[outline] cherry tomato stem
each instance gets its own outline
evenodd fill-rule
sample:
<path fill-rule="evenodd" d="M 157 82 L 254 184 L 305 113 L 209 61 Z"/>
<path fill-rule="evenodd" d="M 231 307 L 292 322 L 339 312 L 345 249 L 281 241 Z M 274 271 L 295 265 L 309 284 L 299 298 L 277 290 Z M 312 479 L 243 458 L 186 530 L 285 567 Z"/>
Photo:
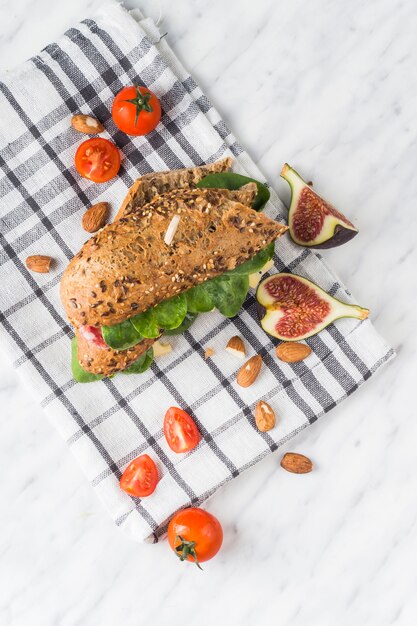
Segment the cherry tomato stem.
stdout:
<path fill-rule="evenodd" d="M 139 136 L 144 135 L 154 130 L 161 118 L 161 108 L 159 100 L 154 93 L 145 87 L 133 85 L 124 88 L 119 92 L 115 96 L 112 107 L 112 117 L 115 124 L 119 129 L 129 135 Z"/>
<path fill-rule="evenodd" d="M 215 556 L 221 547 L 223 539 L 223 533 L 221 525 L 217 518 L 208 512 L 202 509 L 194 507 L 190 507 L 182 510 L 175 514 L 169 523 L 168 528 L 168 540 L 171 548 L 181 561 L 187 561 L 194 562 L 201 569 L 200 563 L 209 560 Z"/>

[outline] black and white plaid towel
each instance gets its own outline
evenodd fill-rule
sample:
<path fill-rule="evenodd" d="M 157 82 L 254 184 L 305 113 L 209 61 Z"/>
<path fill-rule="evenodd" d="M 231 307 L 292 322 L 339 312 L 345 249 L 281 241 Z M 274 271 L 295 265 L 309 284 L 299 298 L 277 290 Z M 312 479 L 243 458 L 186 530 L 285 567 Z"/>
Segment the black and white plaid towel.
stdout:
<path fill-rule="evenodd" d="M 73 382 L 70 369 L 70 330 L 59 300 L 60 273 L 86 238 L 79 222 L 85 208 L 98 201 L 110 201 L 115 212 L 129 187 L 138 176 L 153 170 L 173 169 L 211 162 L 231 153 L 238 171 L 262 180 L 262 176 L 189 74 L 184 70 L 150 19 L 128 13 L 112 1 L 31 60 L 0 78 L 0 332 L 2 346 L 37 396 L 83 468 L 112 517 L 134 540 L 158 540 L 174 510 L 192 504 L 198 505 L 225 483 L 275 449 L 352 393 L 394 354 L 368 321 L 341 320 L 308 341 L 314 352 L 307 361 L 290 365 L 276 361 L 273 344 L 256 319 L 254 296 L 249 297 L 240 316 L 231 321 L 216 313 L 201 315 L 190 331 L 172 340 L 174 350 L 154 363 L 151 370 L 140 376 L 119 376 L 107 381 L 84 385 Z M 124 154 L 120 178 L 100 186 L 79 177 L 73 168 L 74 153 L 82 138 L 70 126 L 71 113 L 91 113 L 104 123 L 107 132 Z M 114 94 L 126 85 L 138 80 L 160 96 L 164 113 L 159 128 L 145 138 L 129 138 L 115 128 L 109 112 Z M 351 296 L 317 254 L 293 245 L 286 235 L 277 242 L 275 270 L 300 273 L 344 301 L 351 302 Z M 161 430 L 164 413 L 172 405 L 180 406 L 194 415 L 204 439 L 195 451 L 179 456 L 169 450 Z M 118 478 L 131 459 L 146 451 L 157 463 L 161 478 L 155 493 L 142 501 L 130 498 L 118 488 Z M 239 362 L 223 348 L 234 334 L 242 335 L 251 353 L 263 355 L 263 371 L 257 382 L 243 391 L 235 382 Z M 262 434 L 254 426 L 253 409 L 260 397 L 271 403 L 280 419 L 276 429 Z M 57 260 L 53 271 L 47 275 L 28 273 L 23 261 L 30 254 L 47 254 Z M 272 191 L 268 214 L 283 220 L 281 202 Z M 206 362 L 203 351 L 209 346 L 215 349 L 215 355 Z"/>

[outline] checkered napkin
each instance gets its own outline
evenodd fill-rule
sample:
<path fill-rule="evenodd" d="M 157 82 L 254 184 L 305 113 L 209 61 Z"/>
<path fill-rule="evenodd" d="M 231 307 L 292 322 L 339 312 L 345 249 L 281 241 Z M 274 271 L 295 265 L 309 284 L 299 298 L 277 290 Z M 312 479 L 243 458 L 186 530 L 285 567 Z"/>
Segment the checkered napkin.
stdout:
<path fill-rule="evenodd" d="M 186 72 L 152 22 L 136 12 L 134 16 L 112 1 L 19 68 L 0 77 L 0 335 L 2 346 L 47 411 L 115 521 L 136 540 L 156 541 L 164 532 L 170 516 L 181 507 L 200 504 L 226 482 L 251 466 L 351 394 L 394 354 L 368 321 L 341 320 L 308 341 L 314 352 L 305 363 L 285 364 L 274 357 L 274 343 L 259 327 L 253 294 L 248 298 L 241 314 L 231 321 L 217 313 L 203 314 L 185 335 L 172 338 L 173 352 L 156 360 L 148 372 L 83 385 L 75 383 L 70 372 L 70 338 L 72 334 L 59 299 L 60 274 L 87 237 L 80 224 L 85 208 L 98 201 L 109 201 L 115 213 L 129 187 L 137 177 L 148 172 L 202 164 L 229 155 L 234 156 L 237 171 L 259 179 L 263 177 L 190 75 Z M 124 155 L 121 176 L 107 184 L 97 185 L 77 176 L 73 164 L 75 150 L 83 138 L 69 126 L 72 113 L 91 113 L 98 118 Z M 128 138 L 114 126 L 109 112 L 114 94 L 124 86 L 136 81 L 151 88 L 160 97 L 164 113 L 158 129 L 144 138 Z M 286 235 L 276 245 L 275 271 L 291 271 L 312 280 L 336 297 L 351 303 L 352 297 L 317 254 L 292 244 Z M 168 448 L 161 429 L 164 414 L 169 406 L 180 406 L 193 415 L 204 438 L 196 450 L 179 456 Z M 145 499 L 132 499 L 118 488 L 118 480 L 129 461 L 146 451 L 157 462 L 160 478 L 156 493 Z M 237 333 L 243 337 L 251 355 L 263 355 L 262 374 L 253 386 L 242 390 L 236 383 L 237 359 L 223 349 L 229 338 Z M 256 402 L 262 398 L 271 404 L 279 418 L 277 427 L 265 434 L 255 428 L 253 413 Z M 31 274 L 25 267 L 24 259 L 31 254 L 50 254 L 56 261 L 50 274 Z M 280 220 L 284 219 L 282 205 L 273 190 L 267 213 Z M 204 360 L 205 348 L 213 347 L 214 357 Z"/>

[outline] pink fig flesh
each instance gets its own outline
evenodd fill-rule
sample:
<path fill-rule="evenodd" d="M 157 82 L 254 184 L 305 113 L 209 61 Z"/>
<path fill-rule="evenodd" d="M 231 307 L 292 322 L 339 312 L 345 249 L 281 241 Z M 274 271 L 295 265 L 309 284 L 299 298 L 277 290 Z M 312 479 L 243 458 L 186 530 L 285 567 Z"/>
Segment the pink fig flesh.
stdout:
<path fill-rule="evenodd" d="M 346 304 L 332 297 L 315 284 L 302 277 L 286 273 L 282 273 L 271 276 L 260 283 L 257 292 L 257 300 L 260 305 L 261 319 L 261 324 L 265 331 L 277 338 L 287 341 L 298 341 L 314 335 L 331 323 L 342 317 L 351 317 L 364 320 L 368 315 L 369 311 L 356 305 Z"/>

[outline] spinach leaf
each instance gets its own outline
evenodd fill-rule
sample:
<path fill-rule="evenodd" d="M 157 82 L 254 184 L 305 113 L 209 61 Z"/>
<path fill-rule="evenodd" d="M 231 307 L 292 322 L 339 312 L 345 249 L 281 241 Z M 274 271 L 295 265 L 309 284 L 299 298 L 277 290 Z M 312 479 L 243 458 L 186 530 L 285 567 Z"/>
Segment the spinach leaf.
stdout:
<path fill-rule="evenodd" d="M 213 173 L 208 175 L 197 183 L 197 188 L 218 188 L 223 189 L 236 190 L 240 188 L 244 185 L 250 182 L 255 182 L 257 186 L 257 193 L 251 207 L 257 211 L 262 211 L 270 197 L 270 193 L 266 185 L 252 178 L 248 177 L 232 172 L 222 172 L 220 173 Z"/>
<path fill-rule="evenodd" d="M 151 348 L 136 361 L 126 369 L 121 372 L 123 374 L 139 374 L 144 372 L 149 368 L 152 363 L 153 359 L 153 349 Z"/>
<path fill-rule="evenodd" d="M 244 275 L 253 273 L 261 270 L 264 265 L 273 257 L 274 251 L 274 243 L 271 243 L 265 248 L 260 251 L 251 259 L 238 266 L 233 270 L 231 270 L 231 273 L 234 274 Z"/>
<path fill-rule="evenodd" d="M 78 360 L 77 353 L 77 340 L 75 336 L 71 342 L 71 367 L 73 376 L 76 381 L 80 383 L 87 383 L 96 381 L 101 380 L 104 376 L 97 374 L 95 374 L 88 372 L 82 368 Z"/>
<path fill-rule="evenodd" d="M 195 313 L 187 312 L 187 313 L 182 323 L 177 327 L 178 328 L 165 330 L 164 334 L 169 335 L 175 335 L 184 333 L 194 322 L 198 316 L 197 313 Z"/>
<path fill-rule="evenodd" d="M 227 273 L 205 283 L 214 304 L 221 314 L 227 317 L 234 317 L 239 311 L 243 304 L 249 289 L 249 276 Z"/>
<path fill-rule="evenodd" d="M 152 308 L 130 319 L 131 323 L 137 332 L 142 336 L 146 338 L 157 338 L 160 334 L 159 326 L 156 320 L 156 316 L 153 308 Z"/>
<path fill-rule="evenodd" d="M 206 283 L 202 283 L 192 288 L 185 293 L 187 302 L 187 308 L 190 313 L 198 313 L 207 312 L 211 311 L 214 307 L 214 305 L 210 296 L 210 295 L 205 287 Z"/>
<path fill-rule="evenodd" d="M 111 326 L 102 326 L 101 328 L 104 341 L 110 347 L 116 350 L 123 350 L 133 346 L 140 342 L 143 338 L 136 330 L 129 320 L 125 320 L 124 322 Z"/>
<path fill-rule="evenodd" d="M 160 328 L 165 329 L 173 329 L 179 327 L 186 316 L 187 310 L 187 301 L 184 293 L 174 297 L 160 303 L 153 309 L 155 315 L 156 321 Z"/>

